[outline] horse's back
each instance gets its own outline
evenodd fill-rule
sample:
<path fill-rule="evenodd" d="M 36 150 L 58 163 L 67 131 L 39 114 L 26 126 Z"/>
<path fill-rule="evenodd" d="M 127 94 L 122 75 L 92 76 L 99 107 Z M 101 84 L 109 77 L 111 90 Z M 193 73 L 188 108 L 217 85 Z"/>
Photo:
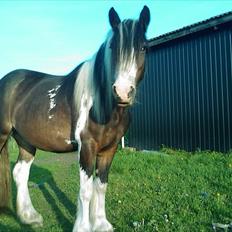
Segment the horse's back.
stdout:
<path fill-rule="evenodd" d="M 50 75 L 38 72 L 24 69 L 19 69 L 11 72 L 4 76 L 0 81 L 0 119 L 6 118 L 5 119 L 10 117 L 10 114 L 12 117 L 12 109 L 16 107 L 15 104 L 17 104 L 23 101 L 23 100 L 31 90 L 41 82 L 46 81 L 44 80 L 49 79 L 53 76 Z M 58 78 L 53 77 L 56 79 Z"/>
<path fill-rule="evenodd" d="M 43 73 L 38 72 L 24 69 L 19 69 L 11 72 L 6 75 L 1 79 L 0 80 L 0 102 L 3 103 L 7 101 L 7 104 L 11 103 L 10 100 L 11 99 L 19 97 L 17 96 L 20 91 L 25 93 L 35 86 L 40 82 L 52 77 L 57 78 L 54 76 Z"/>
<path fill-rule="evenodd" d="M 3 103 L 1 106 L 5 103 L 4 102 L 9 100 L 14 93 L 14 90 L 21 81 L 25 78 L 26 74 L 26 70 L 15 70 L 7 74 L 1 79 L 0 80 L 0 102 Z"/>

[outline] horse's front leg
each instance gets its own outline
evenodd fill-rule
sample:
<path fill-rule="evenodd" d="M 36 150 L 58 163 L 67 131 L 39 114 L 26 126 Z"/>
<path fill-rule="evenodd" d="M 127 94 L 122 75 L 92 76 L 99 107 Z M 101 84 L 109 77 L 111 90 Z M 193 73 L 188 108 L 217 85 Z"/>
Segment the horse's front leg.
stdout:
<path fill-rule="evenodd" d="M 96 157 L 95 153 L 94 144 L 86 143 L 82 143 L 82 148 L 80 154 L 80 188 L 78 198 L 78 206 L 77 217 L 74 225 L 73 232 L 90 232 L 92 231 L 92 227 L 90 222 L 89 213 L 90 201 L 92 197 L 93 191 L 93 178 L 94 162 Z"/>
<path fill-rule="evenodd" d="M 109 170 L 113 159 L 113 157 L 117 148 L 117 145 L 114 145 L 113 147 L 103 152 L 98 154 L 96 162 L 96 177 L 94 181 L 93 188 L 93 193 L 90 206 L 90 218 L 92 225 L 93 232 L 94 231 L 103 232 L 108 232 L 113 231 L 113 227 L 112 226 L 109 222 L 106 217 L 105 208 L 105 196 L 107 187 L 108 177 Z"/>

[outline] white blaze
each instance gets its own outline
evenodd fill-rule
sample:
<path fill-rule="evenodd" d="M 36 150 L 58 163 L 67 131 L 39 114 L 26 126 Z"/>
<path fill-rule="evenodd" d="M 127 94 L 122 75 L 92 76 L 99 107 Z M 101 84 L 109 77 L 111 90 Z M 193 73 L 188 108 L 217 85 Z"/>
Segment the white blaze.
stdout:
<path fill-rule="evenodd" d="M 118 95 L 121 99 L 126 101 L 129 100 L 130 96 L 128 95 L 130 92 L 132 87 L 134 90 L 135 88 L 137 69 L 137 65 L 135 60 L 133 60 L 127 64 L 123 65 L 123 63 L 119 68 L 118 77 L 115 82 L 114 85 L 116 87 L 116 91 Z"/>
<path fill-rule="evenodd" d="M 131 45 L 130 54 L 126 54 L 124 50 L 123 49 L 123 45 L 124 41 L 123 32 L 125 30 L 127 30 L 127 28 L 122 28 L 125 27 L 125 24 L 121 24 L 119 25 L 119 29 L 120 39 L 119 37 L 120 42 L 119 47 L 120 45 L 119 60 L 120 62 L 118 63 L 119 65 L 117 69 L 117 75 L 116 80 L 114 84 L 117 95 L 124 101 L 126 101 L 130 100 L 130 96 L 127 95 L 131 92 L 132 87 L 135 91 L 136 83 L 136 76 L 138 68 L 136 61 L 135 55 L 134 44 L 134 39 L 133 35 L 134 35 L 135 26 L 136 22 L 134 21 L 131 28 L 132 32 Z"/>

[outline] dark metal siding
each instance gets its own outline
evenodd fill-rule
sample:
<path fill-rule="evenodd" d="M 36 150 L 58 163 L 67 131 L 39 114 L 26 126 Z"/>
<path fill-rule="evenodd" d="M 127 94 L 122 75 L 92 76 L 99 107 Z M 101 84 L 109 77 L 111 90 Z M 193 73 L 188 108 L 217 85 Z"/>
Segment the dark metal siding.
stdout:
<path fill-rule="evenodd" d="M 194 150 L 198 149 L 205 150 L 227 151 L 231 149 L 232 141 L 232 57 L 232 25 L 229 23 L 214 30 L 210 30 L 201 32 L 182 38 L 154 46 L 148 54 L 146 62 L 146 72 L 145 77 L 138 90 L 137 104 L 132 108 L 132 122 L 128 134 L 128 145 L 140 149 L 146 149 L 150 150 L 158 149 L 163 145 L 170 147 L 188 150 Z"/>

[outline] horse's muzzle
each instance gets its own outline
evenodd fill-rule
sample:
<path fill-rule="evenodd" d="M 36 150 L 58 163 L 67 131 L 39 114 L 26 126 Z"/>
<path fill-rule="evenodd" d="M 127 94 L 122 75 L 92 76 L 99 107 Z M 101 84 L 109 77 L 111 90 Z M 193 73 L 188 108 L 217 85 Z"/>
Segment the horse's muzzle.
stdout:
<path fill-rule="evenodd" d="M 117 102 L 118 106 L 122 107 L 126 107 L 132 105 L 135 95 L 135 88 L 132 86 L 127 87 L 129 88 L 119 88 L 115 85 L 113 85 L 113 92 Z"/>

